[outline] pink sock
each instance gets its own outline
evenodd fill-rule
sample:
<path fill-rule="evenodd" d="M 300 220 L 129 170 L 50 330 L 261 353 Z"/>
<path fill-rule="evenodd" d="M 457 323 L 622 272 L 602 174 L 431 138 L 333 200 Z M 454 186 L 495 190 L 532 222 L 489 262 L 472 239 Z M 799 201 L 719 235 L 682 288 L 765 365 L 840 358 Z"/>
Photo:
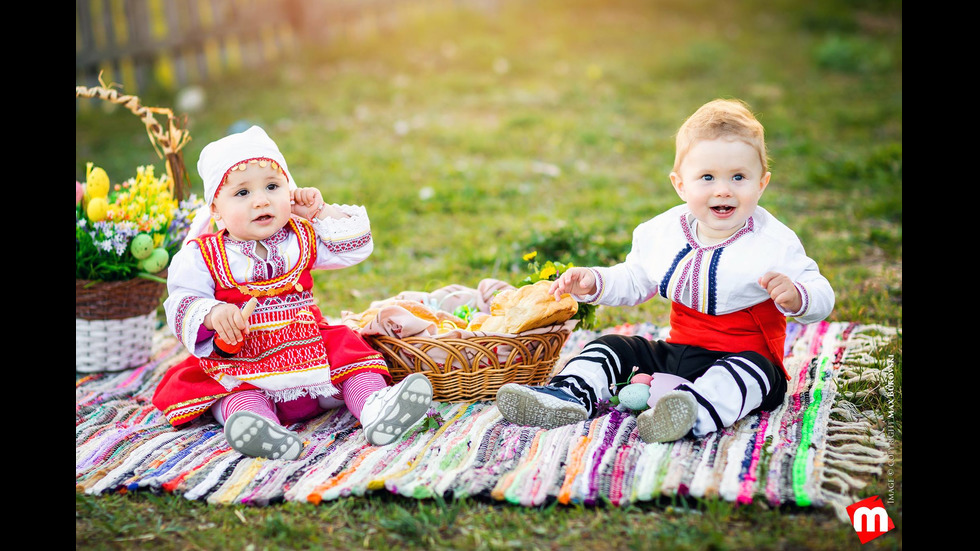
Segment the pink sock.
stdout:
<path fill-rule="evenodd" d="M 319 404 L 316 397 L 307 396 L 276 404 L 277 414 L 283 425 L 288 425 L 309 419 L 325 411 Z"/>
<path fill-rule="evenodd" d="M 238 411 L 248 411 L 263 416 L 279 425 L 278 417 L 275 412 L 275 407 L 271 399 L 261 391 L 255 390 L 246 390 L 231 394 L 219 400 L 210 407 L 215 418 L 220 424 L 224 425 L 226 419 L 232 414 Z"/>
<path fill-rule="evenodd" d="M 359 420 L 362 409 L 368 397 L 374 392 L 388 386 L 383 376 L 377 373 L 366 372 L 354 375 L 343 382 L 341 390 L 342 397 L 349 411 Z"/>

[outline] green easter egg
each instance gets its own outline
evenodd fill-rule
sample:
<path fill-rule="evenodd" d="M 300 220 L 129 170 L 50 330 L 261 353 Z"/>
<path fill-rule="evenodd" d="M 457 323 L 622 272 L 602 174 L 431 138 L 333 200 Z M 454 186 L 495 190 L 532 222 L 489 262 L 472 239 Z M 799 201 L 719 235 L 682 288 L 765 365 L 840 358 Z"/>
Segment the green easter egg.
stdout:
<path fill-rule="evenodd" d="M 138 259 L 141 260 L 148 258 L 154 250 L 154 245 L 153 238 L 147 234 L 139 234 L 132 240 L 130 249 L 133 256 Z"/>
<path fill-rule="evenodd" d="M 618 394 L 621 404 L 631 410 L 638 411 L 646 408 L 650 390 L 650 386 L 643 384 L 628 384 Z"/>
<path fill-rule="evenodd" d="M 156 273 L 161 271 L 167 267 L 169 260 L 169 254 L 164 248 L 155 248 L 149 256 L 141 261 L 141 265 L 144 271 L 151 273 Z"/>

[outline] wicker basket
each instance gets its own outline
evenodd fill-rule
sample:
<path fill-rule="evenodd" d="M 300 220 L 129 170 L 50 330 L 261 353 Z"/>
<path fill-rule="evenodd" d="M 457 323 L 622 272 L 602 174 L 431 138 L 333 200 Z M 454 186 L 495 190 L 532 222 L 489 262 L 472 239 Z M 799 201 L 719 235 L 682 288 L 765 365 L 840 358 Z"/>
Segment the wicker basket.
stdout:
<path fill-rule="evenodd" d="M 148 361 L 156 328 L 157 310 L 167 284 L 158 281 L 139 277 L 130 280 L 106 282 L 102 281 L 76 280 L 76 372 L 116 371 L 138 366 Z M 190 186 L 180 149 L 191 139 L 185 130 L 180 130 L 170 109 L 143 107 L 136 96 L 123 95 L 104 86 L 89 88 L 76 85 L 76 97 L 96 98 L 123 106 L 139 117 L 144 124 L 151 144 L 159 156 L 166 160 L 168 176 L 174 187 L 173 194 L 179 201 Z M 166 114 L 169 125 L 161 125 L 154 116 Z"/>
<path fill-rule="evenodd" d="M 412 373 L 424 373 L 433 385 L 434 399 L 442 401 L 463 402 L 494 400 L 498 389 L 508 383 L 535 385 L 544 383 L 550 376 L 571 330 L 563 329 L 552 332 L 511 336 L 476 336 L 463 339 L 450 338 L 369 336 L 368 340 L 387 360 L 392 378 L 397 382 Z M 429 353 L 438 350 L 446 359 L 441 362 L 432 358 Z"/>

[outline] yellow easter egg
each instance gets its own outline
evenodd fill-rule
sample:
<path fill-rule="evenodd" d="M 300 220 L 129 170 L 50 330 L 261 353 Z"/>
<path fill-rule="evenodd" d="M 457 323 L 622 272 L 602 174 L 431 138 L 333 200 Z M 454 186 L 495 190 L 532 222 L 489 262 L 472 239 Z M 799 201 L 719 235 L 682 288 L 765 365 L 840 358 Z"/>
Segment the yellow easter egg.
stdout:
<path fill-rule="evenodd" d="M 89 220 L 97 222 L 105 220 L 108 212 L 108 203 L 104 197 L 92 197 L 88 202 L 86 210 Z"/>
<path fill-rule="evenodd" d="M 99 167 L 93 167 L 87 176 L 86 191 L 91 198 L 102 197 L 106 197 L 109 191 L 110 185 L 109 179 L 105 170 Z"/>

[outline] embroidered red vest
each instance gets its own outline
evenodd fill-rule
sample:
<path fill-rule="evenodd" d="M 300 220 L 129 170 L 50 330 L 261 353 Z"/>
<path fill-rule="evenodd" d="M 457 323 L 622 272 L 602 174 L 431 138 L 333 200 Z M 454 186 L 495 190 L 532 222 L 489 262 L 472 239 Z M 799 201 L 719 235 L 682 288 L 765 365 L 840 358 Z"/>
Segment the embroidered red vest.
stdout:
<path fill-rule="evenodd" d="M 241 351 L 231 358 L 224 358 L 215 354 L 200 359 L 201 366 L 208 375 L 221 382 L 224 374 L 266 390 L 282 399 L 287 399 L 300 389 L 330 389 L 330 368 L 319 326 L 324 320 L 312 296 L 313 279 L 311 273 L 316 251 L 316 236 L 309 221 L 293 219 L 286 228 L 298 236 L 300 245 L 300 256 L 295 265 L 276 278 L 249 282 L 237 282 L 232 275 L 225 246 L 226 231 L 197 238 L 201 253 L 215 283 L 215 299 L 241 306 L 251 297 L 258 297 L 259 306 L 249 319 L 250 332 L 246 336 Z"/>

